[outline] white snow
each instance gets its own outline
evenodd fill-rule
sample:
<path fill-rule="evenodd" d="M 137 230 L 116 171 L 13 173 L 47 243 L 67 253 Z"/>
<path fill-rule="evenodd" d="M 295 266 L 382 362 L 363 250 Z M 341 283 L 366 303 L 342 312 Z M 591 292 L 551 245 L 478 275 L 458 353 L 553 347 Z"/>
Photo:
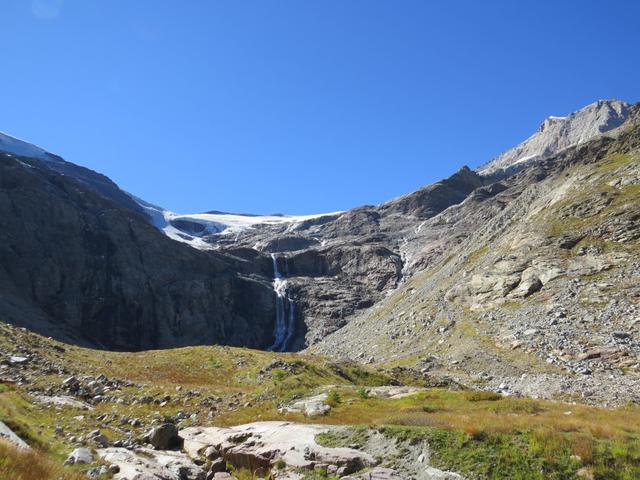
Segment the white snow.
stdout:
<path fill-rule="evenodd" d="M 47 161 L 56 161 L 55 157 L 43 149 L 32 144 L 11 136 L 7 134 L 0 132 L 0 152 L 8 153 L 12 155 L 36 158 Z"/>
<path fill-rule="evenodd" d="M 220 213 L 179 214 L 151 204 L 131 195 L 134 200 L 140 205 L 151 219 L 154 226 L 162 231 L 169 237 L 177 241 L 187 243 L 198 249 L 216 249 L 215 245 L 205 242 L 201 237 L 214 234 L 225 235 L 237 235 L 246 230 L 254 228 L 260 225 L 269 225 L 290 224 L 289 230 L 297 224 L 303 221 L 321 217 L 339 214 L 343 212 L 336 212 L 320 214 L 292 216 L 288 215 L 251 215 Z M 171 222 L 177 220 L 189 221 L 202 226 L 203 230 L 197 233 L 187 233 L 173 226 Z"/>

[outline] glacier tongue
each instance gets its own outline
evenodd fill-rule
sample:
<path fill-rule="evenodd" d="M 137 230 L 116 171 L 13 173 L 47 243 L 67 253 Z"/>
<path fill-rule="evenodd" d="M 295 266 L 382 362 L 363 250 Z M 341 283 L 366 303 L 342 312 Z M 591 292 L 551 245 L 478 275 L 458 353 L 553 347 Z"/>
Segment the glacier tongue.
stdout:
<path fill-rule="evenodd" d="M 294 215 L 248 215 L 219 212 L 192 214 L 179 214 L 147 202 L 133 195 L 129 194 L 143 209 L 153 225 L 174 240 L 189 244 L 193 247 L 204 250 L 216 249 L 215 245 L 208 242 L 202 238 L 213 234 L 226 235 L 237 235 L 246 230 L 254 228 L 260 225 L 276 225 L 287 224 L 293 226 L 299 222 L 324 216 L 336 215 L 343 212 L 337 212 L 322 214 L 292 216 Z"/>

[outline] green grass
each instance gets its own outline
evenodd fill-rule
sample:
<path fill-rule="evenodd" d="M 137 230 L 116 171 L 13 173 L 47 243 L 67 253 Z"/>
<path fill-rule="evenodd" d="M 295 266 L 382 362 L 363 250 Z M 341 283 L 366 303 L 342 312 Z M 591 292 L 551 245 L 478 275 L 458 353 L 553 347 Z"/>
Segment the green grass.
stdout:
<path fill-rule="evenodd" d="M 458 430 L 447 430 L 439 428 L 428 428 L 387 426 L 380 429 L 385 435 L 405 440 L 426 441 L 432 448 L 432 463 L 440 468 L 451 469 L 470 478 L 487 479 L 556 480 L 579 479 L 578 471 L 583 468 L 590 472 L 599 480 L 630 480 L 640 478 L 640 439 L 637 435 L 618 440 L 599 440 L 570 433 L 559 433 L 551 431 L 516 431 L 510 434 L 498 433 L 485 433 L 481 435 L 474 435 Z"/>
<path fill-rule="evenodd" d="M 379 428 L 389 435 L 404 437 L 412 435 L 430 442 L 436 465 L 466 474 L 471 478 L 574 478 L 578 468 L 588 468 L 598 478 L 629 479 L 638 474 L 640 431 L 640 409 L 636 406 L 607 410 L 587 406 L 499 396 L 495 393 L 433 389 L 401 399 L 374 398 L 367 395 L 365 387 L 388 384 L 393 380 L 382 373 L 350 363 L 334 363 L 320 357 L 272 353 L 220 347 L 198 347 L 150 352 L 126 353 L 96 351 L 65 345 L 63 353 L 56 349 L 59 343 L 14 329 L 6 330 L 0 325 L 0 347 L 20 342 L 45 359 L 65 364 L 76 374 L 104 375 L 136 382 L 136 386 L 124 389 L 119 395 L 135 398 L 148 395 L 158 398 L 166 395 L 177 396 L 174 386 L 201 391 L 201 396 L 192 402 L 171 402 L 162 408 L 157 405 L 100 403 L 91 411 L 80 411 L 70 407 L 56 408 L 38 405 L 19 387 L 3 384 L 0 389 L 0 420 L 5 421 L 41 453 L 60 464 L 73 446 L 54 434 L 55 426 L 61 426 L 66 433 L 81 434 L 98 427 L 112 440 L 120 438 L 119 423 L 99 421 L 99 416 L 116 414 L 143 419 L 145 426 L 155 419 L 182 411 L 197 414 L 199 423 L 226 426 L 264 420 L 282 420 Z M 279 413 L 278 408 L 285 402 L 321 391 L 328 391 L 332 410 L 325 416 L 310 419 L 299 413 Z M 200 407 L 198 399 L 211 395 L 222 399 L 212 420 L 207 415 L 207 408 Z M 42 375 L 31 387 L 44 388 L 60 384 L 62 377 Z M 349 439 L 350 443 L 363 443 L 365 427 L 358 427 Z M 232 409 L 224 406 L 231 397 L 238 401 L 239 407 Z M 329 436 L 320 439 L 325 443 L 339 443 L 340 439 Z M 73 418 L 78 415 L 86 417 L 80 424 Z M 579 463 L 572 455 L 580 455 Z"/>

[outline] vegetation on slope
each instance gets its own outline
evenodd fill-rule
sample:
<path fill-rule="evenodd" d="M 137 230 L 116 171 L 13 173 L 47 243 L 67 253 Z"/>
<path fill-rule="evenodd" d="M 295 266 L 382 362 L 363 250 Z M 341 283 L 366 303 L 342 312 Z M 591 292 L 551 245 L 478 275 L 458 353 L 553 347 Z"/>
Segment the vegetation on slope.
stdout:
<path fill-rule="evenodd" d="M 432 451 L 431 463 L 439 467 L 457 471 L 471 478 L 487 479 L 510 478 L 577 478 L 578 472 L 599 479 L 631 479 L 640 476 L 640 410 L 636 405 L 611 410 L 581 405 L 506 397 L 492 393 L 434 388 L 400 399 L 372 398 L 367 392 L 367 386 L 388 384 L 393 380 L 387 374 L 350 364 L 336 364 L 319 357 L 280 354 L 221 347 L 198 347 L 150 352 L 130 353 L 105 352 L 64 345 L 18 329 L 1 326 L 0 351 L 11 352 L 19 345 L 32 354 L 31 368 L 43 363 L 65 366 L 66 374 L 38 374 L 30 377 L 30 384 L 22 386 L 5 383 L 0 389 L 0 420 L 4 421 L 35 448 L 30 458 L 7 447 L 0 451 L 0 473 L 13 472 L 0 477 L 22 479 L 18 470 L 27 457 L 46 472 L 36 478 L 76 478 L 58 467 L 75 444 L 70 440 L 98 427 L 112 441 L 122 438 L 121 418 L 139 418 L 141 425 L 132 431 L 140 436 L 151 422 L 184 412 L 182 424 L 231 425 L 261 420 L 284 419 L 294 421 L 346 425 L 376 429 L 390 437 L 428 442 Z M 66 376 L 101 375 L 133 382 L 136 386 L 124 387 L 106 401 L 94 403 L 92 410 L 83 410 L 70 406 L 47 406 L 34 400 L 34 395 L 43 395 L 58 387 Z M 278 408 L 293 399 L 319 392 L 327 390 L 332 409 L 326 416 L 310 419 L 299 413 L 284 413 Z M 201 399 L 211 397 L 220 399 L 214 407 L 202 406 Z M 193 397 L 181 395 L 190 391 L 199 393 Z M 153 398 L 150 403 L 139 402 L 144 397 Z"/>

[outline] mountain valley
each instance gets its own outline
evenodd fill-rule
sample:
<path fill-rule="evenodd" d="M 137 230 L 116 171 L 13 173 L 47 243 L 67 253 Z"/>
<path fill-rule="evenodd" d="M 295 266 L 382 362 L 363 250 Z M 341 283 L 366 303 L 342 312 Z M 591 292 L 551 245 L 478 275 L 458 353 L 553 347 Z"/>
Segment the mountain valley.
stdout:
<path fill-rule="evenodd" d="M 0 423 L 29 445 L 3 453 L 14 462 L 37 462 L 48 477 L 130 480 L 198 480 L 222 478 L 322 479 L 461 479 L 518 478 L 633 479 L 640 475 L 640 106 L 606 99 L 565 117 L 548 117 L 530 138 L 475 170 L 465 166 L 447 178 L 384 203 L 337 212 L 304 216 L 235 214 L 215 211 L 181 215 L 124 192 L 109 178 L 2 133 L 0 137 Z"/>

